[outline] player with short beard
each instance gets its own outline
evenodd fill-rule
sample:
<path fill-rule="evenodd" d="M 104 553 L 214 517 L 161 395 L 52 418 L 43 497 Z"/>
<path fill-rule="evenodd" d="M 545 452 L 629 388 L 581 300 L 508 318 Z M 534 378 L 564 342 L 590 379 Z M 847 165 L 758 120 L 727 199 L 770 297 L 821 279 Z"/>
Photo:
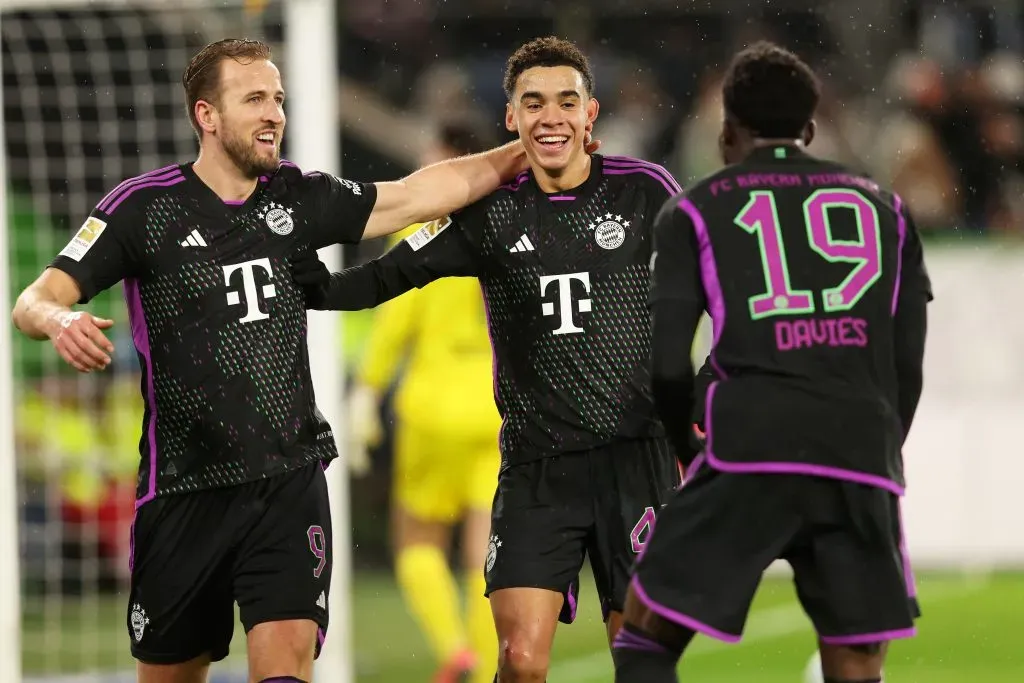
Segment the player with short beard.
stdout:
<path fill-rule="evenodd" d="M 305 174 L 279 157 L 285 123 L 283 87 L 268 46 L 256 41 L 229 39 L 208 45 L 193 58 L 183 76 L 189 116 L 200 142 L 199 158 L 124 181 L 103 198 L 72 240 L 16 302 L 13 323 L 32 339 L 50 339 L 63 359 L 82 373 L 107 368 L 113 348 L 102 331 L 114 323 L 69 309 L 123 280 L 133 338 L 142 366 L 145 408 L 132 547 L 131 584 L 127 622 L 140 683 L 198 683 L 206 681 L 210 663 L 225 658 L 233 631 L 233 605 L 237 601 L 247 635 L 250 681 L 308 681 L 327 627 L 332 554 L 330 516 L 323 467 L 338 455 L 332 432 L 315 405 L 306 342 L 306 309 L 302 292 L 289 275 L 289 261 L 297 251 L 380 236 L 457 209 L 484 196 L 526 166 L 522 146 L 517 142 L 480 155 L 435 164 L 394 183 L 359 183 L 316 172 Z"/>

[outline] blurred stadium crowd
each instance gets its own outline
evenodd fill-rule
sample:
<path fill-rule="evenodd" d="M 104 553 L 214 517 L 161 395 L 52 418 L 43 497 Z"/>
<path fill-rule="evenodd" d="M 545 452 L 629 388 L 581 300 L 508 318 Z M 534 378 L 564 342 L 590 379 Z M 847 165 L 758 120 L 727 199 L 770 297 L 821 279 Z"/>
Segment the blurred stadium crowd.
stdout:
<path fill-rule="evenodd" d="M 771 10 L 753 11 L 748 3 L 700 3 L 702 11 L 680 11 L 674 3 L 602 3 L 494 2 L 486 0 L 437 4 L 411 0 L 361 0 L 341 4 L 339 65 L 342 75 L 343 174 L 361 180 L 391 179 L 411 170 L 427 147 L 436 123 L 454 117 L 475 119 L 499 141 L 505 140 L 501 75 L 507 53 L 529 38 L 554 32 L 578 41 L 593 61 L 602 110 L 595 129 L 607 153 L 637 156 L 666 165 L 683 184 L 718 167 L 719 86 L 729 53 L 754 38 L 772 38 L 798 51 L 823 74 L 826 95 L 812 152 L 863 168 L 904 196 L 926 237 L 1024 236 L 1024 9 L 1019 3 L 914 1 L 871 3 L 772 3 Z M 84 383 L 46 358 L 51 349 L 16 339 L 17 443 L 22 482 L 25 576 L 75 592 L 83 581 L 115 588 L 126 574 L 139 429 L 138 373 L 126 323 L 120 325 L 115 370 Z M 62 202 L 61 178 L 51 182 L 53 215 L 40 215 L 37 189 L 21 191 L 18 164 L 11 167 L 13 292 L 21 289 L 66 241 L 69 227 L 82 219 Z M 368 484 L 353 490 L 356 562 L 380 567 L 387 562 L 386 530 L 390 443 L 384 441 Z M 355 363 L 372 317 L 372 313 L 346 317 L 346 356 Z M 25 116 L 19 103 L 5 43 L 5 114 L 10 121 Z M 181 64 L 166 64 L 153 80 L 175 90 Z M 117 292 L 95 304 L 101 312 L 124 321 Z M 367 245 L 346 253 L 349 263 L 377 254 L 384 245 Z M 63 558 L 60 570 L 49 570 L 54 553 Z M 17 154 L 19 141 L 9 132 L 8 149 Z M 273 18 L 263 27 L 274 37 Z M 121 178 L 103 178 L 109 188 Z"/>

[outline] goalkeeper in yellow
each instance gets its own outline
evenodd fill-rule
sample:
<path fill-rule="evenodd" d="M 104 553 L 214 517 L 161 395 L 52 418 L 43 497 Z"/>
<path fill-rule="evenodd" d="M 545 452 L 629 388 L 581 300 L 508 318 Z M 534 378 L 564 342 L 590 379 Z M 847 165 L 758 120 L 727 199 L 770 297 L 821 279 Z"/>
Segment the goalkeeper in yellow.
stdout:
<path fill-rule="evenodd" d="M 492 359 L 482 292 L 476 278 L 447 278 L 410 291 L 378 308 L 350 401 L 349 429 L 358 451 L 379 442 L 383 431 L 379 421 L 380 401 L 403 364 L 404 370 L 394 398 L 395 434 L 392 518 L 397 579 L 404 601 L 423 632 L 439 664 L 433 683 L 491 682 L 498 655 L 498 646 L 481 569 L 485 558 L 490 526 L 490 512 L 500 465 L 498 442 L 500 418 L 494 403 Z M 440 125 L 438 138 L 425 163 L 486 149 L 484 135 L 467 122 L 448 122 Z M 465 608 L 461 610 L 457 584 L 447 560 L 453 525 L 463 521 L 461 564 L 465 572 Z M 415 225 L 393 237 L 400 239 L 422 226 Z"/>

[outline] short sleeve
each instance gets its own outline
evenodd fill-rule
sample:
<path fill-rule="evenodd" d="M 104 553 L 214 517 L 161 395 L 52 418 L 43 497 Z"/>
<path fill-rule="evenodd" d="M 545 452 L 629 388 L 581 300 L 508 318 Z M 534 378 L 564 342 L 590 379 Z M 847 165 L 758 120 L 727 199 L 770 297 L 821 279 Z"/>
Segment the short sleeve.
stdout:
<path fill-rule="evenodd" d="M 923 246 L 916 226 L 906 207 L 901 206 L 899 219 L 903 225 L 904 238 L 902 247 L 900 280 L 898 284 L 900 288 L 899 297 L 924 294 L 927 301 L 932 301 L 934 297 L 930 278 L 925 263 Z"/>
<path fill-rule="evenodd" d="M 696 301 L 704 305 L 705 297 L 701 283 L 699 249 L 693 224 L 687 213 L 679 209 L 680 199 L 675 197 L 664 204 L 655 220 L 654 233 L 654 245 L 650 265 L 651 281 L 649 297 L 652 304 L 660 300 L 681 299 Z"/>
<path fill-rule="evenodd" d="M 315 172 L 306 175 L 307 190 L 311 195 L 313 207 L 312 230 L 309 238 L 313 247 L 319 248 L 338 243 L 353 244 L 361 241 L 367 223 L 375 205 L 377 196 L 376 186 L 372 183 L 365 183 L 339 178 L 329 173 Z"/>
<path fill-rule="evenodd" d="M 469 234 L 472 229 L 472 221 L 466 213 L 459 213 L 426 223 L 399 243 L 393 250 L 406 255 L 403 259 L 407 274 L 416 287 L 420 287 L 440 277 L 457 276 L 478 276 L 476 252 Z"/>
<path fill-rule="evenodd" d="M 126 278 L 138 276 L 142 270 L 143 246 L 142 242 L 143 226 L 136 208 L 132 204 L 126 203 L 109 214 L 97 208 L 89 216 L 60 253 L 55 257 L 50 266 L 66 273 L 75 280 L 81 291 L 80 304 L 85 304 L 98 294 Z"/>

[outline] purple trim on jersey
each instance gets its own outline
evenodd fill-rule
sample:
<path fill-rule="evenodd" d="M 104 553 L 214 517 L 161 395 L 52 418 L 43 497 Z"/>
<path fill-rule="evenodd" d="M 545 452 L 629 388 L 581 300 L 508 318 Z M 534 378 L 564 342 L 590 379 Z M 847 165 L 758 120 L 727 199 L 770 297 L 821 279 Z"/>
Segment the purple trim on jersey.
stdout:
<path fill-rule="evenodd" d="M 897 214 L 898 245 L 896 275 L 894 285 L 891 309 L 891 316 L 896 315 L 901 284 L 903 253 L 907 229 L 906 220 L 902 208 L 902 201 L 900 197 L 894 194 L 894 208 Z"/>
<path fill-rule="evenodd" d="M 912 567 L 905 535 L 902 510 L 902 505 L 898 506 L 900 540 L 899 547 L 903 566 L 904 578 L 908 597 L 916 599 L 917 595 L 916 580 Z"/>
<path fill-rule="evenodd" d="M 548 199 L 553 202 L 560 201 L 574 201 L 578 198 L 576 196 L 560 195 L 555 196 L 549 196 Z"/>
<path fill-rule="evenodd" d="M 623 167 L 611 167 L 606 164 L 602 170 L 603 174 L 608 175 L 627 175 L 631 174 L 642 173 L 658 180 L 670 195 L 677 194 L 671 184 L 665 180 L 665 178 L 646 168 L 638 166 L 629 168 Z"/>
<path fill-rule="evenodd" d="M 713 339 L 709 357 L 711 365 L 721 379 L 728 376 L 718 363 L 715 354 L 725 325 L 726 311 L 723 292 L 721 286 L 716 263 L 706 223 L 701 213 L 687 197 L 678 202 L 678 208 L 687 214 L 693 226 L 696 239 L 698 243 L 701 276 L 713 329 Z"/>
<path fill-rule="evenodd" d="M 740 635 L 725 633 L 693 618 L 658 603 L 649 597 L 640 582 L 638 576 L 634 575 L 630 584 L 634 593 L 648 609 L 664 619 L 676 624 L 716 639 L 729 643 L 738 643 L 741 639 Z"/>
<path fill-rule="evenodd" d="M 244 205 L 247 199 L 243 200 L 222 200 L 225 205 L 234 206 L 240 206 Z"/>
<path fill-rule="evenodd" d="M 681 192 L 681 187 L 669 171 L 657 164 L 636 158 L 623 156 L 606 156 L 604 160 L 604 172 L 616 174 L 621 172 L 608 170 L 609 165 L 617 169 L 626 167 L 647 169 L 643 172 L 659 180 L 671 195 Z"/>
<path fill-rule="evenodd" d="M 846 646 L 853 645 L 869 644 L 888 641 L 915 637 L 917 633 L 916 627 L 910 627 L 910 628 L 885 631 L 874 633 L 862 634 L 843 636 L 831 636 L 819 635 L 819 639 L 825 644 Z"/>
<path fill-rule="evenodd" d="M 155 498 L 157 473 L 157 439 L 156 435 L 157 413 L 153 367 L 148 329 L 146 323 L 138 282 L 135 278 L 125 278 L 124 283 L 124 294 L 128 310 L 130 327 L 136 349 L 142 358 L 146 380 L 146 394 L 145 399 L 150 411 L 147 433 L 149 453 L 148 489 L 146 494 L 136 500 L 135 509 L 137 510 L 144 504 Z"/>
<path fill-rule="evenodd" d="M 705 454 L 702 452 L 697 454 L 683 474 L 684 474 L 684 479 L 680 486 L 685 485 L 685 483 L 692 480 L 705 463 Z"/>
<path fill-rule="evenodd" d="M 661 654 L 671 654 L 668 649 L 656 641 L 620 628 L 613 640 L 612 649 L 629 649 L 649 652 Z"/>
<path fill-rule="evenodd" d="M 121 203 L 137 190 L 156 187 L 167 187 L 175 185 L 185 181 L 185 175 L 178 174 L 176 177 L 158 182 L 155 179 L 151 181 L 133 187 L 123 194 L 107 209 L 101 209 L 109 215 L 113 213 Z"/>
<path fill-rule="evenodd" d="M 765 462 L 729 462 L 720 460 L 713 454 L 713 422 L 712 403 L 719 382 L 715 381 L 710 384 L 706 397 L 705 416 L 705 427 L 706 439 L 704 451 L 708 465 L 718 471 L 735 474 L 791 474 L 843 480 L 883 489 L 901 497 L 905 494 L 905 488 L 887 478 L 841 468 L 807 463 L 769 461 Z"/>
<path fill-rule="evenodd" d="M 288 160 L 284 159 L 281 159 L 279 165 L 280 166 L 288 166 L 294 168 L 299 168 L 297 164 Z"/>
<path fill-rule="evenodd" d="M 96 208 L 105 213 L 109 214 L 128 196 L 141 187 L 149 187 L 154 182 L 167 180 L 173 178 L 179 178 L 183 181 L 184 177 L 178 165 L 172 165 L 123 181 L 111 191 L 98 203 Z"/>
<path fill-rule="evenodd" d="M 317 645 L 316 652 L 317 656 L 321 652 L 325 642 L 326 637 L 326 633 L 322 627 L 318 626 L 317 631 Z"/>
<path fill-rule="evenodd" d="M 529 177 L 529 171 L 523 171 L 518 175 L 509 183 L 501 185 L 498 189 L 505 189 L 513 192 L 519 190 Z"/>

